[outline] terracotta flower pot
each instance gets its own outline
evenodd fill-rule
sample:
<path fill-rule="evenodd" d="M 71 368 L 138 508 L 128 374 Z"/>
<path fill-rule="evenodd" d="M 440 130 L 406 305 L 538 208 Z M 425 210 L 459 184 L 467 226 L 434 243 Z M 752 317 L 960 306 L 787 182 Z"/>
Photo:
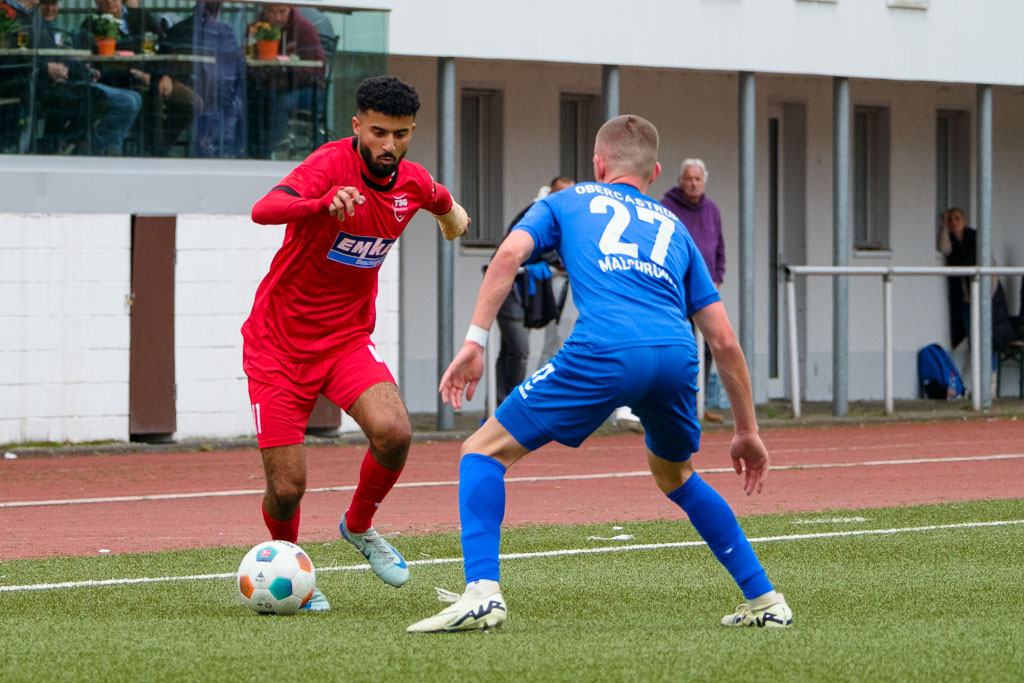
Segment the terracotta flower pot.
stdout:
<path fill-rule="evenodd" d="M 105 56 L 109 56 L 113 55 L 116 47 L 116 39 L 112 38 L 94 38 L 95 41 L 98 55 Z"/>
<path fill-rule="evenodd" d="M 266 40 L 257 42 L 257 55 L 260 60 L 272 60 L 277 57 L 280 41 L 279 39 L 275 40 Z"/>

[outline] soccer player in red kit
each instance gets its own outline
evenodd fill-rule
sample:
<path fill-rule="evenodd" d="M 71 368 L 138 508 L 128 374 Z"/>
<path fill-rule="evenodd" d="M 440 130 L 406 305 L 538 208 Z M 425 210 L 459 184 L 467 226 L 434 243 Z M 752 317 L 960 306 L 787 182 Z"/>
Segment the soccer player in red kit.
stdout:
<path fill-rule="evenodd" d="M 414 88 L 393 77 L 373 77 L 362 82 L 356 92 L 356 114 L 352 121 L 354 136 L 321 146 L 253 206 L 252 217 L 257 224 L 288 224 L 284 240 L 258 290 L 251 314 L 243 326 L 243 360 L 266 478 L 262 515 L 273 539 L 297 542 L 301 501 L 306 485 L 304 435 L 309 415 L 320 392 L 337 404 L 357 422 L 370 442 L 351 503 L 338 524 L 341 534 L 365 556 L 374 572 L 390 586 L 402 586 L 410 575 L 404 558 L 372 528 L 373 515 L 400 475 L 409 450 L 412 432 L 408 414 L 392 374 L 378 355 L 369 336 L 374 329 L 378 271 L 389 250 L 420 207 L 435 215 L 445 239 L 453 240 L 465 232 L 469 220 L 463 208 L 418 164 L 403 159 L 413 136 L 419 100 Z M 305 608 L 318 611 L 330 609 L 327 601 L 318 589 Z"/>

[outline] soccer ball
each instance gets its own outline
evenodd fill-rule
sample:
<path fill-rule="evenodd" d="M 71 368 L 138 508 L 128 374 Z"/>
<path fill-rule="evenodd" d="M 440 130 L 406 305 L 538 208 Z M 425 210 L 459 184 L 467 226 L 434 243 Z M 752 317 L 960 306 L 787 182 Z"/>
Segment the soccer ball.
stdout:
<path fill-rule="evenodd" d="M 237 586 L 246 605 L 257 613 L 264 614 L 289 615 L 294 614 L 307 604 L 312 596 L 315 584 L 315 569 L 308 555 L 299 546 L 285 541 L 275 540 L 258 544 L 249 551 L 242 560 L 237 573 Z"/>

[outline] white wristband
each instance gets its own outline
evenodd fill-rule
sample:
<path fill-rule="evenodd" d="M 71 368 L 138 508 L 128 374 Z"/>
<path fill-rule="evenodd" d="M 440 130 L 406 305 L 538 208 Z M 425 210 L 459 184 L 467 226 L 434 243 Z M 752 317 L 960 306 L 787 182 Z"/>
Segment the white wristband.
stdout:
<path fill-rule="evenodd" d="M 468 331 L 464 341 L 473 342 L 485 349 L 489 333 L 488 330 L 476 325 L 470 324 Z"/>

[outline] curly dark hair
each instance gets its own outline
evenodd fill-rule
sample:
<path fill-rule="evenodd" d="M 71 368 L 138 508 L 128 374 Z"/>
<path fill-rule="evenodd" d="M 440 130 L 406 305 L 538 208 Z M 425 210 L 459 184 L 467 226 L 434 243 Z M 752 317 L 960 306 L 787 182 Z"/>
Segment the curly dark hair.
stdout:
<path fill-rule="evenodd" d="M 420 106 L 418 95 L 415 89 L 410 85 L 394 77 L 380 76 L 366 79 L 359 85 L 356 94 L 357 113 L 364 113 L 371 110 L 389 116 L 398 117 L 415 116 Z"/>

